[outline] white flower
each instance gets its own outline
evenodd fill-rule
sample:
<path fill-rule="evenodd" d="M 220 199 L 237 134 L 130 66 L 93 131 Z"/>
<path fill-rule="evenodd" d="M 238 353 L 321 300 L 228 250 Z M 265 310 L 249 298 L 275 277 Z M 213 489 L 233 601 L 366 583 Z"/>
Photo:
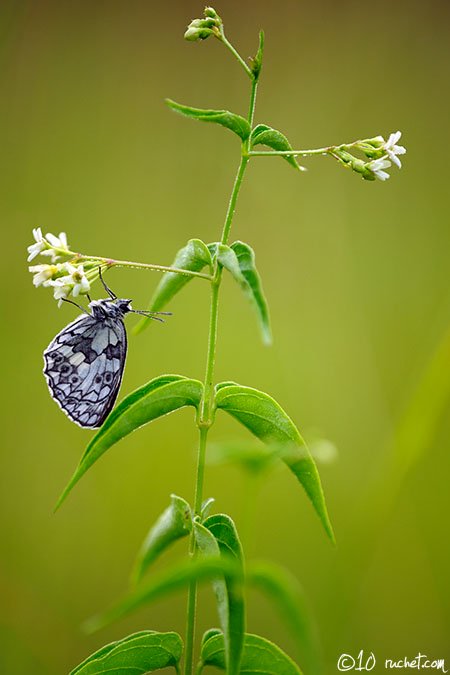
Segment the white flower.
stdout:
<path fill-rule="evenodd" d="M 384 145 L 384 150 L 395 165 L 399 168 L 401 168 L 401 162 L 397 155 L 402 155 L 406 153 L 406 149 L 404 146 L 396 145 L 402 135 L 400 131 L 394 132 L 396 133 L 391 133 L 387 141 Z"/>
<path fill-rule="evenodd" d="M 47 233 L 45 239 L 49 247 L 46 250 L 42 251 L 42 255 L 47 256 L 51 256 L 53 264 L 59 257 L 59 254 L 63 251 L 69 251 L 68 247 L 66 234 L 63 232 L 61 232 L 58 237 L 51 233 Z M 58 251 L 54 250 L 58 248 Z"/>
<path fill-rule="evenodd" d="M 41 253 L 47 248 L 47 244 L 42 234 L 41 228 L 36 228 L 32 230 L 35 241 L 35 243 L 27 247 L 27 249 L 29 254 L 27 259 L 29 263 L 34 258 Z"/>
<path fill-rule="evenodd" d="M 391 162 L 384 158 L 380 158 L 369 163 L 365 166 L 374 174 L 374 176 L 383 181 L 384 181 L 390 178 L 389 174 L 382 169 L 385 169 L 391 167 Z"/>
<path fill-rule="evenodd" d="M 56 282 L 62 280 L 56 280 L 52 283 L 50 282 L 54 289 L 53 293 L 56 300 L 58 300 L 58 306 L 60 307 L 62 303 L 63 299 L 67 298 L 71 291 L 71 286 L 60 284 Z"/>
<path fill-rule="evenodd" d="M 90 283 L 84 271 L 83 265 L 74 266 L 72 263 L 65 263 L 60 266 L 65 271 L 69 273 L 54 280 L 49 281 L 48 284 L 54 287 L 54 298 L 60 300 L 66 297 L 71 293 L 75 297 L 81 294 L 87 294 L 90 289 Z"/>
<path fill-rule="evenodd" d="M 37 287 L 41 285 L 47 286 L 49 281 L 53 276 L 59 272 L 58 268 L 61 266 L 53 265 L 42 264 L 40 265 L 29 266 L 29 271 L 34 274 L 33 279 L 33 284 Z"/>
<path fill-rule="evenodd" d="M 59 237 L 57 237 L 51 233 L 47 233 L 46 238 L 51 245 L 55 248 L 63 249 L 68 250 L 67 236 L 64 232 L 60 232 Z"/>

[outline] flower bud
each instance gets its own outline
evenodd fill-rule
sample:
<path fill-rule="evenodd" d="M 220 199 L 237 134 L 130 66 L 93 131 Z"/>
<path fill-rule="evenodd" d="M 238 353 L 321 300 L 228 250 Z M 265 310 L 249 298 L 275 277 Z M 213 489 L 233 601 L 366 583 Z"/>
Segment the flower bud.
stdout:
<path fill-rule="evenodd" d="M 220 20 L 220 18 L 214 8 L 210 7 L 205 7 L 204 12 L 204 16 L 207 17 Z"/>
<path fill-rule="evenodd" d="M 203 40 L 207 38 L 211 35 L 215 33 L 214 28 L 216 27 L 216 23 L 214 19 L 210 18 L 204 19 L 194 19 L 189 25 L 184 35 L 184 38 L 189 41 L 195 41 L 199 39 Z"/>

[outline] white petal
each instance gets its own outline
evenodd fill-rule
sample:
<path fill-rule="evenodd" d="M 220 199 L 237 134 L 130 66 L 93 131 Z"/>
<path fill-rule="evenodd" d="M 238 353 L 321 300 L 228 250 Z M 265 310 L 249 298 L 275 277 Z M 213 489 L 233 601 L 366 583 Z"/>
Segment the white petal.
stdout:
<path fill-rule="evenodd" d="M 398 132 L 391 133 L 387 142 L 386 147 L 390 147 L 396 144 L 402 135 L 400 131 L 396 131 Z"/>
<path fill-rule="evenodd" d="M 42 241 L 43 238 L 41 229 L 40 227 L 38 228 L 34 228 L 32 232 L 33 232 L 33 236 L 36 242 L 38 242 Z"/>
<path fill-rule="evenodd" d="M 59 239 L 63 248 L 68 248 L 67 237 L 65 232 L 60 232 L 59 237 Z"/>
<path fill-rule="evenodd" d="M 398 155 L 402 155 L 406 153 L 406 149 L 404 146 L 400 146 L 396 145 L 393 148 L 393 152 Z"/>
<path fill-rule="evenodd" d="M 397 157 L 394 151 L 388 151 L 389 156 L 393 163 L 400 169 L 402 166 L 400 159 Z"/>
<path fill-rule="evenodd" d="M 384 181 L 390 178 L 390 176 L 387 172 L 380 170 L 375 172 L 374 172 L 376 177 L 383 181 Z"/>
<path fill-rule="evenodd" d="M 49 241 L 52 246 L 59 248 L 61 243 L 58 237 L 57 237 L 51 233 L 47 233 L 46 236 L 47 240 Z"/>

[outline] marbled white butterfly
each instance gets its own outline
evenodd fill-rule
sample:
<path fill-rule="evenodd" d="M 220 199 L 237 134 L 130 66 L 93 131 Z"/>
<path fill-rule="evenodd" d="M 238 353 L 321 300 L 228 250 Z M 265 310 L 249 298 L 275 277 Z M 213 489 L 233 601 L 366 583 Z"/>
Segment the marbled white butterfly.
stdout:
<path fill-rule="evenodd" d="M 90 312 L 70 300 L 66 300 L 81 309 L 84 313 L 68 325 L 55 337 L 44 352 L 44 372 L 51 395 L 66 415 L 80 426 L 88 428 L 96 428 L 101 426 L 112 409 L 118 394 L 123 374 L 127 351 L 127 337 L 123 319 L 124 315 L 131 312 L 144 315 L 162 321 L 156 314 L 167 314 L 162 312 L 147 312 L 131 309 L 131 300 L 118 298 L 108 287 L 102 277 L 100 269 L 100 278 L 109 298 L 91 301 L 88 295 Z"/>

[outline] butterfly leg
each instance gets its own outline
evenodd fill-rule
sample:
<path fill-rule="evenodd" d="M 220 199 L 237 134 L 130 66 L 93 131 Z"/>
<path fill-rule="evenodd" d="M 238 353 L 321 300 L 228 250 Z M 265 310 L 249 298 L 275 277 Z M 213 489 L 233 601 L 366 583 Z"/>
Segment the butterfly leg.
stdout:
<path fill-rule="evenodd" d="M 75 306 L 79 309 L 84 313 L 85 313 L 89 316 L 91 316 L 91 314 L 84 308 L 80 305 L 73 301 L 66 298 L 61 298 L 62 301 L 66 302 Z"/>
<path fill-rule="evenodd" d="M 117 299 L 117 295 L 109 288 L 103 278 L 101 268 L 99 265 L 99 277 L 105 290 L 113 300 Z"/>

